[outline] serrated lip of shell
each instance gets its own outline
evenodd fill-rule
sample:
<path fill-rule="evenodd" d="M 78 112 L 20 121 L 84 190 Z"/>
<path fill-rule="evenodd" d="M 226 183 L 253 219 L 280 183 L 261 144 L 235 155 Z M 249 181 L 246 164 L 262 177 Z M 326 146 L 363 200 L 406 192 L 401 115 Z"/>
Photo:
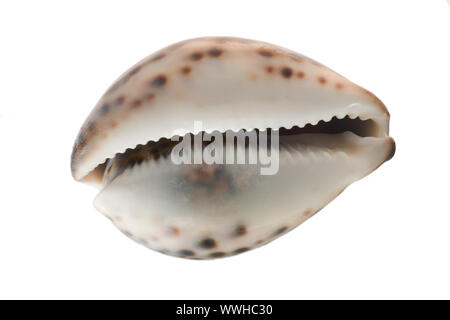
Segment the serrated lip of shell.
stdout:
<path fill-rule="evenodd" d="M 380 114 L 382 115 L 378 115 L 378 119 L 362 115 L 364 114 L 356 114 L 350 115 L 348 114 L 332 115 L 327 118 L 314 121 L 306 121 L 301 127 L 308 125 L 308 124 L 315 125 L 320 121 L 330 121 L 334 117 L 341 119 L 347 116 L 353 119 L 358 117 L 362 119 L 372 119 L 376 121 L 381 131 L 379 135 L 380 138 L 384 138 L 388 137 L 388 131 L 389 113 Z M 145 144 L 149 141 L 158 141 L 163 138 L 170 139 L 172 136 L 162 136 L 158 138 L 160 139 L 152 140 L 152 139 L 131 145 L 124 150 L 119 151 L 112 155 L 103 159 L 103 161 L 99 163 L 94 167 L 87 171 L 83 176 L 78 169 L 77 164 L 72 155 L 71 167 L 72 171 L 72 175 L 75 180 L 81 181 L 89 175 L 95 168 L 109 159 L 128 150 L 137 148 L 137 146 Z M 235 128 L 219 130 L 205 130 L 206 133 L 211 133 L 215 131 L 218 131 L 223 133 L 228 130 L 231 130 L 236 132 L 242 129 L 249 131 L 257 129 L 264 130 L 270 127 L 272 129 L 282 129 L 280 128 L 290 129 L 298 124 L 293 123 L 292 122 L 291 124 L 283 126 L 269 126 L 265 127 L 257 126 L 249 126 L 245 128 Z M 190 133 L 196 134 L 199 132 L 191 132 Z M 393 157 L 385 159 L 388 160 Z"/>

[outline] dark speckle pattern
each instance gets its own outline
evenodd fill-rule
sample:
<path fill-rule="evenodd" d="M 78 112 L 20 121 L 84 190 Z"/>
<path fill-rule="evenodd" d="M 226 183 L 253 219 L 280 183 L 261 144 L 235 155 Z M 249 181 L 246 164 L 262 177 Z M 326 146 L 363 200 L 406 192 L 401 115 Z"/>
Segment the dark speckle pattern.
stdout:
<path fill-rule="evenodd" d="M 202 59 L 203 55 L 203 53 L 199 52 L 195 52 L 191 54 L 190 58 L 195 61 L 197 61 L 201 59 Z"/>
<path fill-rule="evenodd" d="M 176 253 L 180 256 L 186 257 L 190 257 L 195 255 L 195 252 L 191 250 L 185 249 L 181 249 L 183 250 L 180 250 Z"/>
<path fill-rule="evenodd" d="M 273 236 L 277 236 L 285 232 L 285 231 L 289 228 L 285 226 L 283 227 L 282 227 L 277 230 L 273 233 Z"/>
<path fill-rule="evenodd" d="M 305 73 L 302 71 L 298 71 L 297 73 L 297 77 L 300 78 L 304 78 L 305 77 Z"/>
<path fill-rule="evenodd" d="M 132 101 L 131 104 L 131 108 L 139 108 L 142 104 L 142 100 L 140 99 L 136 99 Z"/>
<path fill-rule="evenodd" d="M 165 85 L 167 81 L 167 77 L 165 75 L 161 74 L 162 75 L 157 75 L 151 82 L 152 86 L 159 87 L 163 86 Z"/>
<path fill-rule="evenodd" d="M 155 94 L 153 93 L 148 93 L 148 94 L 144 96 L 144 99 L 147 101 L 153 100 L 155 98 Z"/>
<path fill-rule="evenodd" d="M 326 84 L 327 81 L 325 77 L 321 76 L 318 77 L 318 82 L 321 84 Z"/>
<path fill-rule="evenodd" d="M 272 57 L 273 55 L 274 54 L 270 51 L 266 49 L 262 49 L 258 51 L 259 54 L 264 57 Z"/>
<path fill-rule="evenodd" d="M 227 254 L 224 252 L 214 252 L 209 255 L 209 256 L 213 258 L 216 258 L 223 257 Z"/>
<path fill-rule="evenodd" d="M 177 236 L 181 233 L 180 232 L 179 228 L 172 226 L 171 225 L 168 229 L 168 233 L 172 235 Z"/>
<path fill-rule="evenodd" d="M 122 105 L 125 100 L 125 98 L 122 94 L 121 96 L 119 96 L 115 99 L 114 100 L 114 105 L 118 106 Z"/>
<path fill-rule="evenodd" d="M 233 251 L 233 253 L 238 254 L 245 252 L 251 249 L 247 247 L 241 247 L 243 248 L 239 248 Z"/>
<path fill-rule="evenodd" d="M 216 247 L 217 245 L 215 240 L 211 238 L 205 238 L 199 242 L 198 246 L 204 249 L 211 249 Z"/>
<path fill-rule="evenodd" d="M 289 78 L 291 77 L 293 72 L 292 73 L 292 69 L 288 67 L 283 67 L 285 68 L 282 68 L 281 73 L 285 78 Z"/>
<path fill-rule="evenodd" d="M 190 73 L 191 73 L 192 70 L 190 66 L 186 66 L 181 69 L 181 73 L 186 75 Z"/>
<path fill-rule="evenodd" d="M 223 50 L 218 48 L 213 48 L 208 51 L 208 55 L 212 57 L 219 57 L 223 52 Z"/>
<path fill-rule="evenodd" d="M 241 225 L 237 226 L 233 233 L 233 234 L 235 237 L 239 237 L 245 235 L 247 233 L 247 229 L 244 225 Z"/>
<path fill-rule="evenodd" d="M 108 113 L 110 108 L 109 104 L 103 104 L 100 108 L 100 114 L 103 115 L 107 114 Z"/>

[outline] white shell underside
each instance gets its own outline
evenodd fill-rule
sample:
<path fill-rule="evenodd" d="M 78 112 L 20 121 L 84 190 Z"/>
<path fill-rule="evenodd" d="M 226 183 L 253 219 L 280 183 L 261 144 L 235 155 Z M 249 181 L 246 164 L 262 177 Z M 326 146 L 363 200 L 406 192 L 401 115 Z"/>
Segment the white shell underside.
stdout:
<path fill-rule="evenodd" d="M 168 158 L 143 163 L 127 169 L 104 188 L 95 199 L 96 208 L 111 219 L 116 226 L 133 239 L 153 249 L 172 255 L 190 258 L 212 258 L 232 255 L 265 244 L 300 224 L 323 207 L 351 183 L 367 175 L 386 159 L 391 147 L 391 138 L 381 137 L 361 137 L 349 132 L 338 134 L 304 134 L 297 137 L 287 145 L 280 144 L 279 171 L 276 175 L 260 175 L 260 165 L 221 165 L 220 169 L 227 178 L 227 185 L 220 184 L 218 195 L 215 188 L 203 188 L 189 182 L 186 178 L 186 173 L 193 169 L 192 165 L 176 165 Z M 254 148 L 248 152 L 257 152 Z"/>

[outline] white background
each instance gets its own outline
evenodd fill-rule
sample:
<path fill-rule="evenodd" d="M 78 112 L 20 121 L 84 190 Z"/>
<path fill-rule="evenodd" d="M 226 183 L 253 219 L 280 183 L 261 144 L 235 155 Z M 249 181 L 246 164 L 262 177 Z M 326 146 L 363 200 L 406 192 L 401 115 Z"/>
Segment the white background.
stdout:
<path fill-rule="evenodd" d="M 0 5 L 0 121 L 1 172 L 0 183 L 0 298 L 236 298 L 345 298 L 450 298 L 449 122 L 450 112 L 450 8 L 446 1 L 333 1 L 228 1 L 2 1 Z M 355 183 L 319 213 L 295 230 L 266 246 L 235 257 L 208 261 L 190 261 L 161 255 L 129 240 L 91 206 L 96 190 L 72 180 L 69 165 L 73 142 L 84 119 L 105 90 L 120 74 L 137 61 L 156 50 L 179 40 L 208 35 L 236 36 L 267 41 L 298 51 L 319 61 L 373 92 L 386 104 L 391 114 L 391 134 L 397 142 L 397 152 L 394 158 L 365 179 Z"/>

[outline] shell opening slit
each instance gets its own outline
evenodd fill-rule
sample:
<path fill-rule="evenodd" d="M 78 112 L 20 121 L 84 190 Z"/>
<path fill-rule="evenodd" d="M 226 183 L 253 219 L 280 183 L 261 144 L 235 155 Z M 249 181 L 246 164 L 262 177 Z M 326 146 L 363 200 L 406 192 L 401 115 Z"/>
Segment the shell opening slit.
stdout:
<path fill-rule="evenodd" d="M 347 132 L 351 133 L 360 137 L 375 137 L 378 131 L 376 122 L 370 119 L 362 120 L 358 117 L 353 119 L 347 116 L 341 119 L 334 117 L 329 121 L 320 120 L 316 125 L 308 124 L 303 127 L 294 126 L 288 129 L 283 127 L 278 129 L 279 135 L 279 142 L 282 147 L 283 152 L 288 152 L 289 148 L 294 148 L 300 145 L 295 143 L 304 134 L 337 134 Z M 173 141 L 170 139 L 162 138 L 158 141 L 150 141 L 144 145 L 139 145 L 132 149 L 128 149 L 123 153 L 116 154 L 114 158 L 108 159 L 94 170 L 99 170 L 102 177 L 102 184 L 104 185 L 111 182 L 115 178 L 127 169 L 146 161 L 156 161 L 161 158 L 167 158 L 175 145 L 181 142 L 183 138 L 181 137 L 180 141 Z M 324 150 L 337 149 L 345 150 L 344 145 L 334 144 L 331 138 L 321 144 Z M 244 147 L 248 148 L 249 138 L 248 131 L 242 129 L 242 134 L 246 134 Z M 270 132 L 273 128 L 253 129 L 254 133 L 264 130 Z M 227 142 L 225 133 L 220 132 L 224 146 Z M 207 146 L 215 140 L 212 136 L 211 142 L 202 142 L 202 148 Z M 216 167 L 216 164 L 204 164 L 205 171 L 209 167 Z M 189 132 L 191 144 L 192 145 L 195 139 L 193 134 Z M 234 148 L 237 148 L 237 138 L 234 134 Z M 270 134 L 268 137 L 269 151 L 270 153 Z M 303 146 L 307 146 L 309 141 L 303 141 Z M 202 135 L 208 134 L 203 131 Z"/>

